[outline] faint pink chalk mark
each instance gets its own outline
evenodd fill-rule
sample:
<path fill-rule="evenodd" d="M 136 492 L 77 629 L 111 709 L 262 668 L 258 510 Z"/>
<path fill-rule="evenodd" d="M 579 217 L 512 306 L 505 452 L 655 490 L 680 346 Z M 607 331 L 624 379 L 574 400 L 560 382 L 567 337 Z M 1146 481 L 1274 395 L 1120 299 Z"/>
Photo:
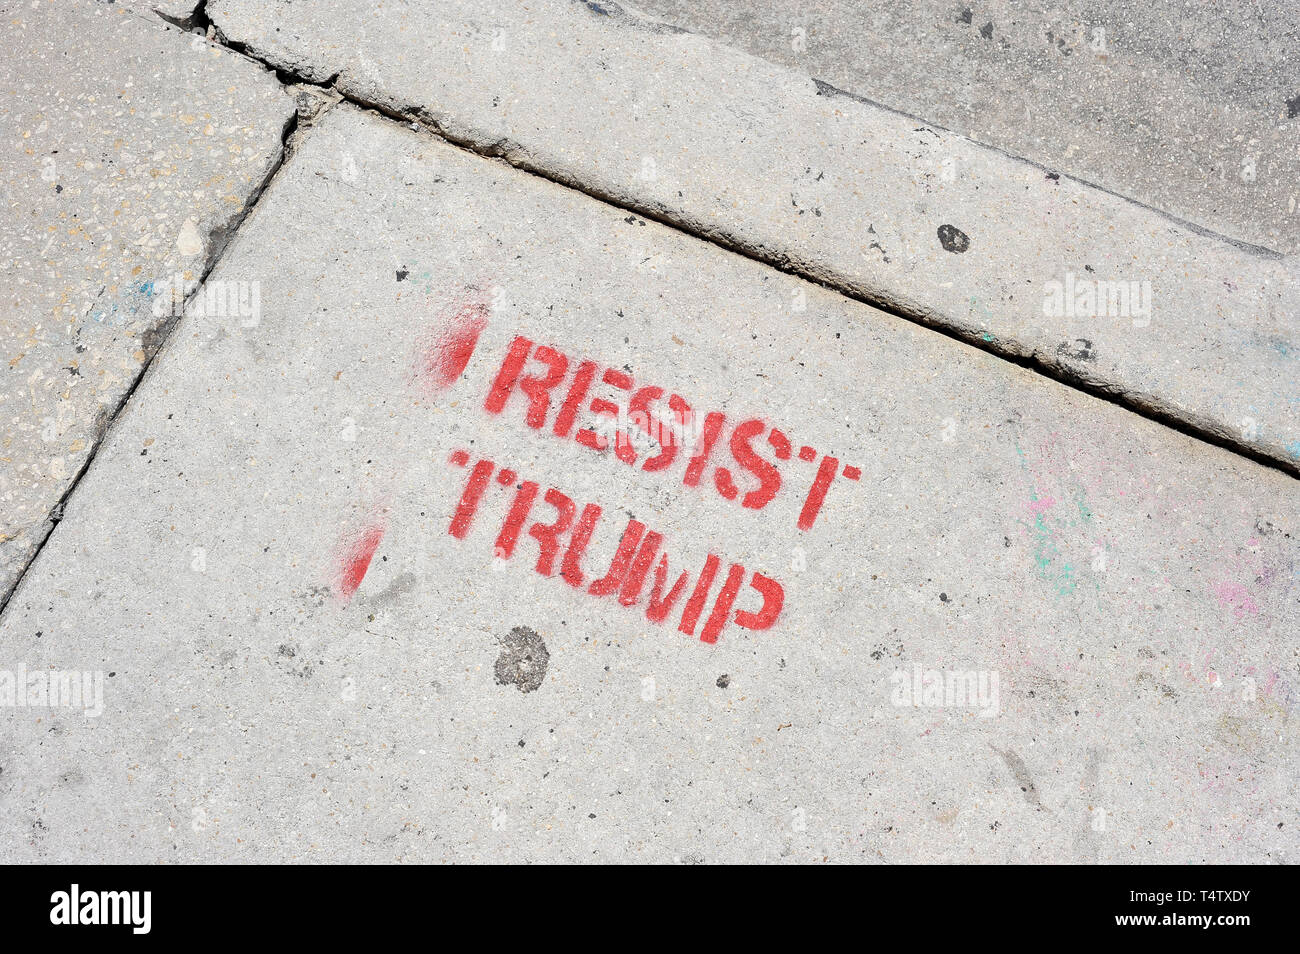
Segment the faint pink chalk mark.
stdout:
<path fill-rule="evenodd" d="M 1231 609 L 1236 619 L 1241 620 L 1247 615 L 1258 615 L 1258 608 L 1245 586 L 1239 583 L 1223 582 L 1211 586 L 1211 590 L 1218 602 L 1220 609 Z"/>

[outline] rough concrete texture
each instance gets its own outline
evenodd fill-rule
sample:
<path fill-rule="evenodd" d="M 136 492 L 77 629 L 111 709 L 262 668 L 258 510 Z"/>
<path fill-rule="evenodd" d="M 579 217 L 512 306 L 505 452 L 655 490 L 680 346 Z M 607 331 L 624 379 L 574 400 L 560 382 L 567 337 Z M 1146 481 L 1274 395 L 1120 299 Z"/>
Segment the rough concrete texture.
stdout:
<path fill-rule="evenodd" d="M 1213 436 L 1300 470 L 1300 396 L 1296 393 L 1300 267 L 1267 251 L 1235 245 L 1140 205 L 846 94 L 800 74 L 608 4 L 504 0 L 488 9 L 467 0 L 416 0 L 395 8 L 372 9 L 337 0 L 307 5 L 261 0 L 213 0 L 206 9 L 220 32 L 278 67 L 317 82 L 334 81 L 345 95 L 433 126 L 451 138 L 533 170 L 945 328 L 999 353 L 1024 358 Z"/>
<path fill-rule="evenodd" d="M 0 659 L 105 673 L 101 716 L 65 709 L 6 709 L 0 794 L 6 861 L 448 860 L 1285 862 L 1297 860 L 1297 500 L 1294 480 L 918 326 L 345 104 L 328 113 L 278 175 L 213 273 L 213 280 L 263 282 L 260 323 L 189 311 L 115 425 L 0 624 Z M 720 440 L 695 487 L 684 451 L 656 470 L 663 444 L 621 440 L 601 454 L 574 437 L 599 419 L 591 404 L 628 398 L 626 373 L 666 418 L 675 392 L 699 416 L 724 411 Z M 680 571 L 690 575 L 663 623 L 649 621 L 650 586 L 593 594 L 632 519 L 661 534 L 668 562 L 660 602 Z M 573 586 L 567 559 L 536 568 L 568 499 L 576 522 L 556 539 L 567 558 L 590 503 L 603 507 Z M 989 676 L 978 704 L 912 691 L 916 670 Z M 761 481 L 738 464 L 748 447 L 777 468 L 781 486 L 764 506 L 741 506 Z M 692 636 L 678 629 L 710 552 L 721 561 Z M 746 567 L 715 643 L 700 640 L 733 563 Z M 833 481 L 809 530 L 797 527 L 828 454 Z M 574 421 L 560 426 L 586 359 L 595 377 Z M 536 499 L 515 540 L 499 533 L 535 481 Z M 770 424 L 792 442 L 784 462 Z"/>
<path fill-rule="evenodd" d="M 146 15 L 155 14 L 167 21 L 185 28 L 192 28 L 197 25 L 198 16 L 204 0 L 116 0 L 128 9 Z"/>
<path fill-rule="evenodd" d="M 1295 148 L 1300 121 L 1300 47 L 1295 3 L 1191 3 L 1186 0 L 1070 0 L 1035 6 L 1009 0 L 889 0 L 635 0 L 634 6 L 650 15 L 719 40 L 1018 155 L 1024 156 L 1239 239 L 1292 253 L 1300 251 L 1300 152 Z"/>
<path fill-rule="evenodd" d="M 0 355 L 4 360 L 0 382 L 0 605 L 57 517 L 57 506 L 179 308 L 185 284 L 201 278 L 279 160 L 284 132 L 294 106 L 263 67 L 161 23 L 87 0 L 0 4 L 0 26 L 6 51 L 0 63 L 0 181 L 6 223 L 0 229 Z"/>

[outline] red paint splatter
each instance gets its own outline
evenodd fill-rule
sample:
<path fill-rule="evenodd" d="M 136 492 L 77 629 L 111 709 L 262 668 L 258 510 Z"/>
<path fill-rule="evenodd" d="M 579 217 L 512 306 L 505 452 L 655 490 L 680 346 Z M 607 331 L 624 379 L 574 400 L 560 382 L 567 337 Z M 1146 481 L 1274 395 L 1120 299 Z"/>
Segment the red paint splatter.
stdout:
<path fill-rule="evenodd" d="M 345 603 L 351 600 L 358 589 L 366 573 L 374 555 L 385 533 L 385 527 L 377 525 L 366 528 L 345 542 L 341 556 L 337 584 L 337 590 Z"/>
<path fill-rule="evenodd" d="M 413 362 L 412 376 L 425 393 L 440 392 L 456 382 L 465 369 L 477 345 L 479 337 L 488 324 L 489 306 L 485 301 L 471 301 L 463 304 L 448 318 L 443 319 L 417 346 Z"/>

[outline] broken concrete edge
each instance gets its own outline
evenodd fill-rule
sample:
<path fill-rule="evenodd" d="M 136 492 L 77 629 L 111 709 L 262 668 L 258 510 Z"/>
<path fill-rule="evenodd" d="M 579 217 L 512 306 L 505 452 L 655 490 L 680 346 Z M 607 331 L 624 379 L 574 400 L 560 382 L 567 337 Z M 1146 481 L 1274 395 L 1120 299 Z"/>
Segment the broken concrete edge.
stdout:
<path fill-rule="evenodd" d="M 205 33 L 209 23 L 205 12 L 206 0 L 153 0 L 148 5 L 153 14 L 164 21 L 187 31 L 202 29 Z"/>
<path fill-rule="evenodd" d="M 284 161 L 289 161 L 299 148 L 302 140 L 319 121 L 334 107 L 344 100 L 334 88 L 309 84 L 293 83 L 284 87 L 286 93 L 292 96 L 296 104 L 297 120 L 295 127 L 284 139 Z"/>
<path fill-rule="evenodd" d="M 296 115 L 291 126 L 283 130 L 281 135 L 282 151 L 277 162 L 282 163 L 292 156 L 296 142 L 313 123 L 344 98 L 333 85 L 334 76 L 327 82 L 306 82 L 286 73 L 265 60 L 252 55 L 239 45 L 227 42 L 207 15 L 207 0 L 153 0 L 150 10 L 167 28 L 174 27 L 205 40 L 209 46 L 237 55 L 270 75 L 280 86 L 286 95 L 295 101 Z M 157 26 L 157 20 L 125 7 L 124 12 Z M 259 196 L 269 180 L 269 176 L 257 191 Z M 209 265 L 203 275 L 211 271 Z"/>
<path fill-rule="evenodd" d="M 1030 343 L 987 333 L 985 328 L 941 312 L 923 301 L 848 274 L 832 265 L 799 256 L 791 251 L 729 230 L 686 208 L 674 208 L 628 191 L 617 192 L 545 159 L 516 140 L 486 134 L 471 122 L 403 100 L 376 88 L 364 89 L 345 69 L 330 70 L 279 50 L 264 49 L 254 39 L 234 40 L 224 33 L 220 21 L 212 21 L 212 40 L 272 70 L 283 83 L 323 88 L 350 103 L 400 123 L 413 124 L 437 137 L 483 157 L 502 160 L 514 167 L 626 211 L 637 214 L 838 293 L 1010 361 L 1060 383 L 1112 403 L 1188 435 L 1300 479 L 1300 454 L 1281 439 L 1249 441 L 1226 421 L 1155 392 L 1125 387 L 1115 381 L 1089 377 L 1051 352 Z M 1169 222 L 1265 262 L 1285 261 L 1280 252 L 1227 237 L 1073 176 L 1060 176 L 1160 216 Z M 599 4 L 597 12 L 609 16 L 628 29 L 680 33 L 689 32 L 648 19 L 640 20 L 613 4 Z M 810 78 L 818 90 L 827 89 L 850 100 L 931 126 L 929 122 Z M 1046 167 L 945 130 L 975 147 L 1013 162 L 1058 175 Z M 574 0 L 592 9 L 589 0 Z"/>
<path fill-rule="evenodd" d="M 5 613 L 15 593 L 47 542 L 52 531 L 61 520 L 67 503 L 94 462 L 110 430 L 148 374 L 156 358 L 162 351 L 186 307 L 204 292 L 205 283 L 243 223 L 252 212 L 272 180 L 284 164 L 288 142 L 298 128 L 298 110 L 289 109 L 280 132 L 280 147 L 268 159 L 264 173 L 242 205 L 224 216 L 205 216 L 197 223 L 205 252 L 197 278 L 184 300 L 184 304 L 140 342 L 145 358 L 135 378 L 113 406 L 99 419 L 89 451 L 57 502 L 45 519 L 30 529 L 35 544 L 8 588 L 0 592 L 0 621 L 4 620 Z M 171 29 L 170 21 L 164 21 L 164 29 Z M 261 68 L 266 69 L 264 64 L 252 59 Z M 146 16 L 138 18 L 150 22 Z M 127 10 L 128 15 L 139 16 Z"/>

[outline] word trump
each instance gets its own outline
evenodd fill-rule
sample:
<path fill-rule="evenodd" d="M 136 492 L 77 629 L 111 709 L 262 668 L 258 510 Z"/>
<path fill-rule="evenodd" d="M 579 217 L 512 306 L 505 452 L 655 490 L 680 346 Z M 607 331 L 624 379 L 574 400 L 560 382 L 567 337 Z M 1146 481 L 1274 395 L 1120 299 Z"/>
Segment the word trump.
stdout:
<path fill-rule="evenodd" d="M 723 498 L 753 510 L 763 510 L 787 483 L 781 470 L 798 464 L 819 461 L 796 522 L 799 530 L 811 530 L 836 477 L 859 481 L 861 468 L 846 464 L 807 445 L 796 448 L 785 432 L 757 417 L 737 421 L 729 430 L 725 412 L 710 411 L 700 416 L 683 397 L 656 385 L 638 385 L 628 372 L 585 359 L 575 363 L 555 348 L 516 335 L 509 347 L 483 405 L 493 416 L 503 413 L 514 394 L 524 398 L 526 425 L 537 431 L 548 430 L 555 438 L 571 439 L 597 453 L 611 453 L 623 464 L 651 474 L 679 468 L 685 486 L 711 485 Z M 595 416 L 595 420 L 578 421 L 584 412 Z"/>
<path fill-rule="evenodd" d="M 628 521 L 605 575 L 588 583 L 589 575 L 583 568 L 584 556 L 601 523 L 602 507 L 588 503 L 579 510 L 572 498 L 555 488 L 541 489 L 540 484 L 483 458 L 474 463 L 450 523 L 449 534 L 459 540 L 467 538 L 480 505 L 493 482 L 515 490 L 493 550 L 498 559 L 511 559 L 523 534 L 535 540 L 537 548 L 536 572 L 549 578 L 557 573 L 565 583 L 594 597 L 614 597 L 625 608 L 639 604 L 653 565 L 653 576 L 644 616 L 653 623 L 663 623 L 685 596 L 678 619 L 678 632 L 694 637 L 723 562 L 711 552 L 693 582 L 690 574 L 682 571 L 669 587 L 669 557 L 658 553 L 665 538 L 634 518 Z M 728 569 L 700 631 L 701 641 L 714 644 L 729 620 L 748 630 L 767 630 L 775 624 L 785 601 L 782 584 L 758 572 L 751 572 L 746 585 L 746 568 L 733 562 Z M 533 522 L 525 529 L 539 498 L 554 514 L 553 520 Z M 757 607 L 733 609 L 742 599 L 742 588 L 757 593 Z M 469 454 L 462 449 L 450 454 L 451 465 L 469 467 Z"/>

